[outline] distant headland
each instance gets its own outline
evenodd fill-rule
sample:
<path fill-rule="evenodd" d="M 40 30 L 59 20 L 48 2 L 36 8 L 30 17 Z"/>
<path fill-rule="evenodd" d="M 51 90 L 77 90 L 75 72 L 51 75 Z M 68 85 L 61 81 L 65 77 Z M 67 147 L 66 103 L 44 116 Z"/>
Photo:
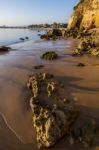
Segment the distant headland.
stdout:
<path fill-rule="evenodd" d="M 44 24 L 33 24 L 25 26 L 8 26 L 4 25 L 0 26 L 0 28 L 10 28 L 15 29 L 13 28 L 18 29 L 16 28 L 20 29 L 25 28 L 23 29 L 27 28 L 26 29 L 28 28 L 33 29 L 34 27 L 34 29 L 38 28 L 36 29 L 41 28 L 66 28 L 67 27 L 67 23 L 57 23 L 55 22 L 51 24 L 46 23 Z"/>

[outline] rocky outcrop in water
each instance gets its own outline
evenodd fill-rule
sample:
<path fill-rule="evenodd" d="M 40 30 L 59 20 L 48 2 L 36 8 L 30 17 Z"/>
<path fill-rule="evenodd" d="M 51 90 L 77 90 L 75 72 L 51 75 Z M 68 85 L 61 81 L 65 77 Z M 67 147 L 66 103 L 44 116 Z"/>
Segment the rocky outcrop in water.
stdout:
<path fill-rule="evenodd" d="M 1 47 L 0 48 L 0 52 L 10 52 L 8 51 L 12 48 L 4 46 L 3 46 Z"/>
<path fill-rule="evenodd" d="M 42 59 L 49 60 L 54 60 L 58 58 L 58 54 L 54 51 L 48 51 L 44 53 L 43 53 L 41 57 Z"/>

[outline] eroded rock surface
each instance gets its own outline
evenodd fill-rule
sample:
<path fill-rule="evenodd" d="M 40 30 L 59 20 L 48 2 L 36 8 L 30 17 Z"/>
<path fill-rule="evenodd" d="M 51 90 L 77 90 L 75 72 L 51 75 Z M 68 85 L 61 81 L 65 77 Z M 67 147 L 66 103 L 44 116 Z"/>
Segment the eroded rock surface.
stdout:
<path fill-rule="evenodd" d="M 78 55 L 87 54 L 85 53 L 90 54 L 95 56 L 99 56 L 99 0 L 80 0 L 80 2 L 74 7 L 74 11 L 68 23 L 67 32 L 67 36 L 71 36 L 75 38 L 79 38 L 83 39 L 77 49 L 75 50 L 74 51 L 73 55 Z"/>
<path fill-rule="evenodd" d="M 80 29 L 84 29 L 97 28 L 99 27 L 99 0 L 80 0 L 80 2 L 74 7 L 74 11 L 70 19 L 68 24 L 68 28 L 69 30 L 72 29 L 76 28 L 76 27 Z"/>
<path fill-rule="evenodd" d="M 75 51 L 74 49 L 73 55 L 77 55 L 90 54 L 94 56 L 99 56 L 99 29 L 94 29 L 90 30 L 86 33 L 88 33 L 88 36 L 86 35 L 82 38 L 80 44 L 79 44 L 77 49 Z"/>
<path fill-rule="evenodd" d="M 39 73 L 41 74 L 37 74 L 30 77 L 27 85 L 30 90 L 31 88 L 32 93 L 32 97 L 33 96 L 30 101 L 30 105 L 33 112 L 33 123 L 35 130 L 36 128 L 37 140 L 39 148 L 42 147 L 50 147 L 52 146 L 60 139 L 65 135 L 70 133 L 72 130 L 72 126 L 74 122 L 75 122 L 77 118 L 79 113 L 76 109 L 71 102 L 66 99 L 66 92 L 65 92 L 63 84 L 59 83 L 52 75 L 44 73 Z"/>

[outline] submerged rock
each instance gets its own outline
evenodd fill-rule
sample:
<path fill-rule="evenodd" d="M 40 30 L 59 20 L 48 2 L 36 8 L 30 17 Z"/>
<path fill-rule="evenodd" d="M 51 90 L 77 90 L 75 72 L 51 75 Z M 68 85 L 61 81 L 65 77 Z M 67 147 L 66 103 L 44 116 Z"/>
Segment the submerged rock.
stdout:
<path fill-rule="evenodd" d="M 26 40 L 30 39 L 28 38 L 30 37 L 25 37 Z"/>
<path fill-rule="evenodd" d="M 0 52 L 7 52 L 12 48 L 9 47 L 4 46 L 0 47 Z"/>
<path fill-rule="evenodd" d="M 20 38 L 21 42 L 22 41 L 26 40 L 24 38 Z"/>

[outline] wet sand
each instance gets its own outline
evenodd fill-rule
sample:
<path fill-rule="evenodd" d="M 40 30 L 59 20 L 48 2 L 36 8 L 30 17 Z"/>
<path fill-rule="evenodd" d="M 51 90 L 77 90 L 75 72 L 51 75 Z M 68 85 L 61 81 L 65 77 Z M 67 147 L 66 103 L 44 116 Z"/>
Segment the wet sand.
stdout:
<path fill-rule="evenodd" d="M 24 43 L 16 44 L 11 46 L 13 50 L 8 53 L 0 55 L 0 150 L 37 150 L 36 138 L 35 137 L 35 132 L 32 126 L 32 113 L 29 104 L 30 93 L 27 89 L 26 84 L 29 75 L 34 72 L 40 71 L 49 72 L 55 75 L 61 81 L 65 84 L 67 96 L 70 99 L 76 100 L 79 107 L 82 111 L 87 117 L 94 117 L 99 121 L 99 59 L 94 57 L 85 56 L 81 57 L 74 57 L 70 56 L 71 51 L 76 47 L 78 41 L 74 40 L 70 40 L 66 41 L 62 39 L 61 41 L 51 42 L 36 42 L 34 43 L 31 41 Z M 47 50 L 55 50 L 59 55 L 58 60 L 52 61 L 46 61 L 40 59 L 40 55 Z M 50 150 L 57 150 L 55 149 L 64 150 L 69 150 L 76 149 L 81 150 L 81 146 L 69 146 L 66 141 L 66 138 L 64 138 L 53 148 Z M 39 65 L 42 64 L 46 67 L 39 70 L 35 70 L 34 67 L 35 65 Z M 78 62 L 82 62 L 87 65 L 84 67 L 77 67 Z"/>

